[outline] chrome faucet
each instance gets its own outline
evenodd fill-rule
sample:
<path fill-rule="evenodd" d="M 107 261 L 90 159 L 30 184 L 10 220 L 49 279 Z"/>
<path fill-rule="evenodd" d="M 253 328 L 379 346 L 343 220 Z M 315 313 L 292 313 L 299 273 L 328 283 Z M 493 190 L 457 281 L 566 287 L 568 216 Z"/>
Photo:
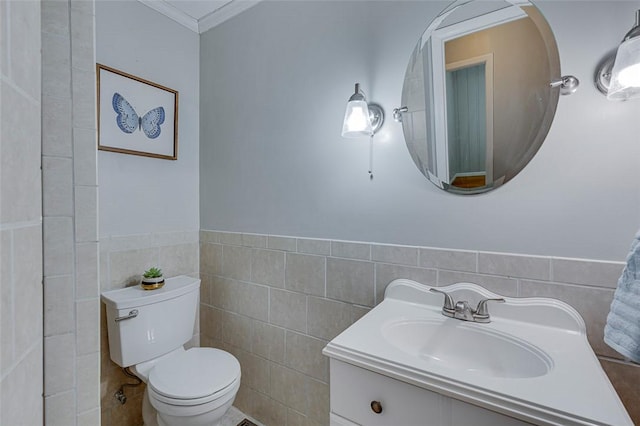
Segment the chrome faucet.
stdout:
<path fill-rule="evenodd" d="M 442 294 L 445 296 L 442 311 L 442 315 L 449 317 L 466 321 L 482 323 L 488 323 L 491 321 L 486 302 L 493 301 L 500 303 L 504 303 L 506 301 L 502 298 L 488 298 L 480 300 L 475 310 L 470 306 L 468 301 L 459 301 L 454 303 L 453 298 L 446 292 L 434 288 L 430 288 L 431 292 Z"/>

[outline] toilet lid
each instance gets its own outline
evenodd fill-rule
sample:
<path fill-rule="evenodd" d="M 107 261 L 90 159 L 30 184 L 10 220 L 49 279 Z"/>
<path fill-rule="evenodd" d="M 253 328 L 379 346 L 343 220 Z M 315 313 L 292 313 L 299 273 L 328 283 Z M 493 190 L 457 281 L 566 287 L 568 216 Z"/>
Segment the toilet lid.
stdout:
<path fill-rule="evenodd" d="M 240 365 L 236 358 L 224 351 L 212 348 L 192 348 L 156 365 L 149 374 L 148 385 L 159 394 L 174 399 L 195 399 L 209 396 L 226 388 L 235 382 L 240 375 Z"/>

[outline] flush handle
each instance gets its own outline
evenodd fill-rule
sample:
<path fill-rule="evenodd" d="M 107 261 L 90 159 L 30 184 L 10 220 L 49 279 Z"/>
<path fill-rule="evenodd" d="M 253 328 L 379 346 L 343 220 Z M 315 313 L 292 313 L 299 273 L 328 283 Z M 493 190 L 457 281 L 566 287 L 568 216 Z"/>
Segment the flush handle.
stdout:
<path fill-rule="evenodd" d="M 370 405 L 373 412 L 377 414 L 380 414 L 383 410 L 382 406 L 380 402 L 373 400 Z"/>
<path fill-rule="evenodd" d="M 120 317 L 116 317 L 115 320 L 115 322 L 119 322 L 125 320 L 137 317 L 138 313 L 138 310 L 136 309 L 132 310 L 131 310 L 128 315 Z"/>

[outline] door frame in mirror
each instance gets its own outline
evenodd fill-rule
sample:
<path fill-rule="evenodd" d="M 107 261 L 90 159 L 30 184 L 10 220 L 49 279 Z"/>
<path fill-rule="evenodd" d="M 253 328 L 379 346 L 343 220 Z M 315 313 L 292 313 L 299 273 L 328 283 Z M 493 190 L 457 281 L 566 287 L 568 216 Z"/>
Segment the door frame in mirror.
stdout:
<path fill-rule="evenodd" d="M 433 73 L 433 105 L 443 105 L 441 112 L 435 114 L 434 126 L 436 145 L 436 164 L 437 178 L 443 182 L 450 182 L 449 169 L 449 157 L 447 123 L 446 72 L 448 71 L 445 56 L 445 44 L 450 40 L 520 19 L 529 17 L 520 7 L 513 5 L 442 28 L 433 29 L 430 37 L 427 41 L 430 45 L 431 60 L 433 65 L 432 69 L 442 71 Z M 487 136 L 486 141 L 492 144 L 493 136 L 493 104 L 492 91 L 487 90 L 487 107 L 487 122 Z M 488 149 L 486 163 L 492 165 L 486 169 L 486 178 L 485 185 L 493 184 L 493 151 Z M 487 88 L 492 87 L 493 69 L 493 55 L 489 54 L 490 58 L 482 58 L 486 64 L 491 64 L 487 70 Z M 449 12 L 454 12 L 454 8 Z"/>
<path fill-rule="evenodd" d="M 454 71 L 476 65 L 485 64 L 485 120 L 486 124 L 485 139 L 485 157 L 484 161 L 485 165 L 485 185 L 491 185 L 493 182 L 493 87 L 494 83 L 493 74 L 493 52 L 479 56 L 470 58 L 457 62 L 453 62 L 445 66 L 445 70 L 441 77 L 445 78 L 446 72 Z M 436 126 L 445 129 L 443 139 L 436 139 L 436 145 L 442 144 L 446 160 L 443 165 L 438 165 L 437 171 L 446 170 L 446 175 L 447 181 L 454 181 L 450 174 L 449 167 L 451 160 L 449 150 L 449 137 L 447 129 L 448 118 L 448 105 L 445 92 L 445 97 L 442 101 L 444 106 L 443 111 L 444 121 L 439 123 L 435 123 Z M 439 102 L 438 98 L 434 94 L 434 101 Z M 440 83 L 446 85 L 444 81 Z M 444 141 L 439 143 L 438 140 Z"/>

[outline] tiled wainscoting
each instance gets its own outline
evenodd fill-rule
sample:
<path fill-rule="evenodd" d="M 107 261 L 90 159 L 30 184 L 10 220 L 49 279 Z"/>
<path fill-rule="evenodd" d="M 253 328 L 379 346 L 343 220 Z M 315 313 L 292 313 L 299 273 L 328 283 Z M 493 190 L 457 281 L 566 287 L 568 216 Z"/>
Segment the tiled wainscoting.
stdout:
<path fill-rule="evenodd" d="M 177 232 L 110 237 L 100 238 L 100 251 L 101 291 L 123 288 L 132 285 L 139 284 L 141 275 L 145 270 L 153 266 L 160 267 L 166 277 L 185 275 L 197 277 L 199 263 L 198 231 Z M 113 397 L 123 383 L 135 383 L 135 381 L 124 375 L 119 366 L 112 362 L 109 356 L 107 329 L 104 304 L 101 305 L 101 426 L 139 426 L 143 425 L 141 411 L 144 385 L 126 388 L 127 403 L 122 405 Z M 198 330 L 195 329 L 193 344 L 198 345 Z"/>
<path fill-rule="evenodd" d="M 626 363 L 603 342 L 603 329 L 617 280 L 624 266 L 623 262 L 606 262 L 572 259 L 324 240 L 264 235 L 220 232 L 203 230 L 200 234 L 200 272 L 202 280 L 200 323 L 202 345 L 223 348 L 239 358 L 242 368 L 242 384 L 235 403 L 238 408 L 267 425 L 287 426 L 328 424 L 329 399 L 328 359 L 320 353 L 325 344 L 382 300 L 386 285 L 395 278 L 407 278 L 429 285 L 442 286 L 462 281 L 473 282 L 499 294 L 514 297 L 542 296 L 563 300 L 578 310 L 587 324 L 589 340 L 635 422 L 640 424 L 640 406 L 636 403 L 640 397 L 640 366 Z"/>

